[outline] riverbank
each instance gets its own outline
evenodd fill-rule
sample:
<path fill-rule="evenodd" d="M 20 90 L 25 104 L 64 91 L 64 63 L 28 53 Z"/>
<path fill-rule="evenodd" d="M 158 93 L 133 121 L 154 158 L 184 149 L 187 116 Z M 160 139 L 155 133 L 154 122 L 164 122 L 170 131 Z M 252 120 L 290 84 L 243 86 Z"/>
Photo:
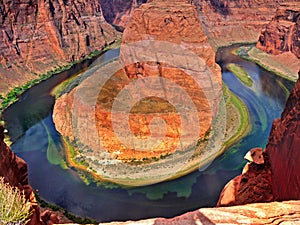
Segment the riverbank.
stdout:
<path fill-rule="evenodd" d="M 80 175 L 86 184 L 88 184 L 92 181 L 98 181 L 103 182 L 104 187 L 109 182 L 116 183 L 119 185 L 128 187 L 135 186 L 142 186 L 155 183 L 179 178 L 209 164 L 215 158 L 223 153 L 227 148 L 247 134 L 250 129 L 248 112 L 244 103 L 236 96 L 231 92 L 225 84 L 223 84 L 223 93 L 226 104 L 226 131 L 224 143 L 218 143 L 221 147 L 216 151 L 215 149 L 211 150 L 209 144 L 209 138 L 200 141 L 196 149 L 192 150 L 191 156 L 183 165 L 182 161 L 183 159 L 181 153 L 174 153 L 173 156 L 168 156 L 157 161 L 146 164 L 142 163 L 120 170 L 118 164 L 112 167 L 107 167 L 100 172 L 106 171 L 107 175 L 106 177 L 105 172 L 100 175 L 96 168 L 89 168 L 88 163 L 75 159 L 80 157 L 79 149 L 75 148 L 65 137 L 64 140 L 66 161 L 69 167 L 72 167 L 79 171 Z M 181 168 L 181 169 L 165 179 L 162 180 L 161 171 L 161 167 L 168 168 L 177 168 Z M 139 174 L 135 176 L 132 170 L 137 169 Z M 116 174 L 120 172 L 122 170 L 122 174 Z"/>
<path fill-rule="evenodd" d="M 300 60 L 296 56 L 289 52 L 284 53 L 279 55 L 271 55 L 261 50 L 260 50 L 253 46 L 246 46 L 248 47 L 243 46 L 236 50 L 237 55 L 246 60 L 253 62 L 257 64 L 268 71 L 273 73 L 286 79 L 290 80 L 294 82 L 298 79 L 298 73 L 300 66 Z"/>
<path fill-rule="evenodd" d="M 232 63 L 229 64 L 225 67 L 236 76 L 240 81 L 246 85 L 246 86 L 251 87 L 253 83 L 253 81 L 249 74 L 243 68 L 236 64 Z"/>
<path fill-rule="evenodd" d="M 43 74 L 37 75 L 37 78 L 28 81 L 23 85 L 15 87 L 10 91 L 5 95 L 7 96 L 0 95 L 0 101 L 1 105 L 0 108 L 0 112 L 1 112 L 14 103 L 19 100 L 19 96 L 20 96 L 25 92 L 34 86 L 48 79 L 53 76 L 59 75 L 61 73 L 71 69 L 71 68 L 80 63 L 84 63 L 87 60 L 95 59 L 110 49 L 115 48 L 120 45 L 120 40 L 115 40 L 115 41 L 105 46 L 100 50 L 97 50 L 92 52 L 81 60 L 77 60 L 62 66 L 60 66 Z"/>

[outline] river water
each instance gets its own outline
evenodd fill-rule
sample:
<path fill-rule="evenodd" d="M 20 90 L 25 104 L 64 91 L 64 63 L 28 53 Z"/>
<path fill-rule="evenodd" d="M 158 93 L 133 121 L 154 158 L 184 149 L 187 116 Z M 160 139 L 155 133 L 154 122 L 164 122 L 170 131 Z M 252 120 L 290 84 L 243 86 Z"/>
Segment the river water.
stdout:
<path fill-rule="evenodd" d="M 18 102 L 9 107 L 3 114 L 10 135 L 13 142 L 12 147 L 13 151 L 27 162 L 29 170 L 29 181 L 33 188 L 46 200 L 62 207 L 79 216 L 94 218 L 100 222 L 118 220 L 133 220 L 152 217 L 172 217 L 179 214 L 202 207 L 214 206 L 223 187 L 229 180 L 240 173 L 245 163 L 243 157 L 247 151 L 254 147 L 265 147 L 272 123 L 275 118 L 279 117 L 283 109 L 288 94 L 286 90 L 291 90 L 293 83 L 270 73 L 254 64 L 231 54 L 233 47 L 229 47 L 218 50 L 217 59 L 222 68 L 224 81 L 234 93 L 244 101 L 249 111 L 252 128 L 248 135 L 236 143 L 213 161 L 210 166 L 203 171 L 197 171 L 175 180 L 149 186 L 129 189 L 117 187 L 98 187 L 94 184 L 86 185 L 73 169 L 63 169 L 59 166 L 50 164 L 46 157 L 49 146 L 49 136 L 54 143 L 56 148 L 63 148 L 60 136 L 55 129 L 52 118 L 52 112 L 55 99 L 49 94 L 53 88 L 64 80 L 84 70 L 90 65 L 92 61 L 88 61 L 78 66 L 74 67 L 69 71 L 59 74 L 36 86 L 23 94 Z M 243 67 L 250 75 L 254 82 L 252 87 L 246 87 L 230 72 L 225 69 L 227 63 L 235 63 Z M 107 61 L 119 55 L 119 50 L 110 50 L 96 60 L 95 64 Z"/>

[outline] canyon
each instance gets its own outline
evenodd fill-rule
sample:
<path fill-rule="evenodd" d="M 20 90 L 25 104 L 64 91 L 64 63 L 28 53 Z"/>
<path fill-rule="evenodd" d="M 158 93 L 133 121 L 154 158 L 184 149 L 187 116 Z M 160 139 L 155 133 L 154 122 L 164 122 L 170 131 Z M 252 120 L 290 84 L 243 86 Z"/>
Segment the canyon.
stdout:
<path fill-rule="evenodd" d="M 34 79 L 39 78 L 40 75 L 67 65 L 70 63 L 88 56 L 91 52 L 98 51 L 116 40 L 118 33 L 112 26 L 105 21 L 102 9 L 98 1 L 94 0 L 86 1 L 58 1 L 48 0 L 46 1 L 30 0 L 24 1 L 4 1 L 0 2 L 1 14 L 0 40 L 0 61 L 1 65 L 0 70 L 1 75 L 0 80 L 0 94 L 4 95 L 14 87 L 18 86 L 22 86 L 27 82 Z"/>
<path fill-rule="evenodd" d="M 81 59 L 93 51 L 98 50 L 115 41 L 118 34 L 109 23 L 121 27 L 126 26 L 123 37 L 123 44 L 128 45 L 133 42 L 145 39 L 150 40 L 155 36 L 157 40 L 177 43 L 184 42 L 188 48 L 202 58 L 215 77 L 216 82 L 221 82 L 220 70 L 214 59 L 217 47 L 240 42 L 259 42 L 256 47 L 272 54 L 291 53 L 299 58 L 299 11 L 298 4 L 281 1 L 256 0 L 246 1 L 222 1 L 194 0 L 202 26 L 193 19 L 195 11 L 189 11 L 192 6 L 186 1 L 174 1 L 178 7 L 173 8 L 164 1 L 150 1 L 138 9 L 132 10 L 145 1 L 121 1 L 120 6 L 116 5 L 111 14 L 99 7 L 106 4 L 110 8 L 112 3 L 92 1 L 86 3 L 77 1 L 61 3 L 49 0 L 44 2 L 30 1 L 24 3 L 14 2 L 1 5 L 2 20 L 0 49 L 1 72 L 0 91 L 3 95 L 14 86 L 20 85 L 53 68 Z M 287 102 L 281 117 L 274 122 L 267 146 L 263 153 L 264 164 L 249 163 L 244 167 L 243 174 L 230 181 L 221 194 L 218 206 L 228 206 L 255 203 L 250 205 L 197 210 L 172 219 L 164 219 L 160 218 L 137 222 L 111 223 L 112 224 L 174 224 L 253 223 L 257 224 L 276 223 L 288 221 L 297 224 L 300 216 L 299 201 L 275 202 L 300 198 L 299 156 L 297 149 L 300 139 L 299 135 L 300 107 L 300 81 L 298 80 Z M 28 183 L 26 164 L 12 153 L 2 141 L 0 145 L 1 156 L 0 161 L 0 175 L 5 177 L 10 184 L 25 191 L 27 198 L 31 199 L 36 212 L 32 224 L 43 224 L 31 188 Z M 72 138 L 71 116 L 64 106 L 72 107 L 74 90 L 59 99 L 54 113 L 60 132 Z M 149 77 L 149 72 L 157 74 L 163 70 L 169 72 L 168 65 L 146 63 L 140 64 L 134 63 L 126 66 L 126 70 L 120 70 L 114 78 L 137 79 L 140 75 Z M 186 16 L 193 26 L 191 30 L 178 26 L 177 19 Z M 179 16 L 162 15 L 160 7 L 171 7 Z M 210 126 L 209 122 L 200 135 L 204 136 Z M 155 14 L 146 14 L 150 8 L 156 8 Z M 183 39 L 178 39 L 174 33 L 180 33 Z M 3 140 L 3 128 L 1 128 L 0 139 Z M 133 16 L 134 20 L 128 20 L 129 13 Z M 185 74 L 174 72 L 178 77 Z M 98 119 L 102 121 L 102 115 L 98 115 Z M 195 41 L 195 32 L 199 38 Z M 86 135 L 89 140 L 94 137 Z M 259 204 L 256 202 L 272 202 Z M 54 222 L 58 221 L 52 215 Z M 12 25 L 9 21 L 16 21 Z"/>
<path fill-rule="evenodd" d="M 68 137 L 72 146 L 85 146 L 80 154 L 74 153 L 89 164 L 89 170 L 94 170 L 96 175 L 122 184 L 135 185 L 135 180 L 140 180 L 138 185 L 155 183 L 169 176 L 173 176 L 182 171 L 174 172 L 171 164 L 176 162 L 179 168 L 183 156 L 194 154 L 188 149 L 193 149 L 209 132 L 216 117 L 222 91 L 220 67 L 215 63 L 215 52 L 210 45 L 197 16 L 196 8 L 188 1 L 177 1 L 169 2 L 157 0 L 144 4 L 132 12 L 131 19 L 127 24 L 123 34 L 120 50 L 120 62 L 123 67 L 110 75 L 104 86 L 97 89 L 97 76 L 92 75 L 78 85 L 68 94 L 62 95 L 55 103 L 53 117 L 56 128 L 64 137 Z M 125 100 L 117 95 L 127 86 L 135 82 L 142 87 L 137 90 L 128 90 L 126 97 L 136 102 L 141 101 L 128 112 L 122 108 L 131 100 Z M 131 137 L 127 134 L 128 130 L 118 132 L 127 139 L 124 145 L 113 128 L 113 122 L 125 128 L 126 115 L 129 115 L 130 130 L 136 137 Z M 161 133 L 159 123 L 152 122 L 152 118 L 159 117 L 165 121 L 167 129 L 163 142 L 159 142 Z M 95 111 L 91 110 L 93 106 L 89 104 L 95 100 L 87 99 L 85 103 L 82 96 L 76 99 L 76 93 L 83 93 L 87 88 L 90 90 L 87 96 L 97 96 Z M 111 161 L 114 165 L 101 168 L 98 162 L 103 161 L 102 154 L 105 149 L 115 161 Z M 93 124 L 93 119 L 83 119 L 86 118 L 93 118 L 93 112 L 96 116 L 97 132 L 93 132 L 89 126 L 85 128 L 86 124 Z M 189 167 L 185 166 L 182 170 L 186 173 L 196 166 L 199 160 L 190 163 Z M 163 168 L 159 163 L 166 161 L 163 167 L 167 169 L 154 172 L 154 168 Z M 122 106 L 113 109 L 117 101 L 122 101 Z M 79 118 L 74 118 L 74 109 L 80 112 Z M 100 137 L 103 148 L 95 146 Z M 191 121 L 195 121 L 196 129 L 189 125 Z M 189 111 L 182 110 L 183 106 L 193 108 Z M 194 106 L 188 104 L 185 99 L 191 99 Z M 155 131 L 150 129 L 150 121 L 152 126 L 156 126 Z M 122 162 L 122 170 L 116 170 Z M 150 135 L 154 141 L 148 141 Z M 147 163 L 147 169 L 141 167 Z M 120 174 L 116 174 L 117 171 L 124 171 Z M 168 101 L 178 106 L 172 106 Z M 146 149 L 140 144 L 147 145 Z M 125 168 L 124 161 L 129 168 Z M 148 170 L 142 174 L 141 170 Z M 95 73 L 100 74 L 101 69 Z M 148 176 L 154 178 L 148 180 Z M 187 97 L 183 98 L 185 92 Z M 147 57 L 147 61 L 142 60 Z"/>

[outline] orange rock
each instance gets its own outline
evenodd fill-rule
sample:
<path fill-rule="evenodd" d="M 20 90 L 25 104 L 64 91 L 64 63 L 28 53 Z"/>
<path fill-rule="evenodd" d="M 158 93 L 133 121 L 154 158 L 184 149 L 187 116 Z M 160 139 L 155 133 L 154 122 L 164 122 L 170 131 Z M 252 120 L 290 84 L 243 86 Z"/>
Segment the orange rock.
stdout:
<path fill-rule="evenodd" d="M 254 148 L 252 149 L 246 154 L 244 158 L 250 162 L 252 162 L 256 164 L 264 164 L 264 160 L 262 152 L 262 148 Z"/>
<path fill-rule="evenodd" d="M 300 33 L 299 29 L 300 25 L 300 2 L 288 2 L 281 4 L 277 11 L 275 16 L 269 24 L 265 27 L 260 36 L 256 47 L 271 54 L 277 55 L 286 52 L 292 52 L 296 57 L 300 58 Z"/>
<path fill-rule="evenodd" d="M 65 3 L 61 1 L 34 1 L 26 0 L 21 2 L 7 3 L 2 3 L 4 8 L 2 24 L 0 30 L 0 60 L 2 65 L 0 68 L 1 77 L 0 78 L 0 93 L 3 94 L 13 87 L 25 84 L 28 81 L 38 77 L 35 75 L 45 73 L 55 68 L 83 58 L 95 50 L 101 50 L 105 45 L 114 41 L 117 34 L 113 27 L 104 20 L 100 4 L 96 0 L 80 1 L 73 1 L 69 3 Z"/>

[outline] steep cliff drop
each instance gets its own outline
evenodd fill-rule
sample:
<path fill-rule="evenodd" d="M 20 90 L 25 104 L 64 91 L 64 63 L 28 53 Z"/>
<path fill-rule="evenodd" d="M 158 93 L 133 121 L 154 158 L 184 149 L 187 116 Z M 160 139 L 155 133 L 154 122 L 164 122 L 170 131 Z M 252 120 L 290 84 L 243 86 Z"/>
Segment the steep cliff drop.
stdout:
<path fill-rule="evenodd" d="M 148 0 L 119 0 L 115 1 L 107 0 L 99 0 L 100 3 L 103 10 L 103 14 L 106 21 L 116 27 L 117 30 L 123 31 L 126 26 L 127 22 L 129 21 L 130 15 L 133 10 L 141 5 L 141 4 L 146 2 Z"/>
<path fill-rule="evenodd" d="M 275 120 L 271 131 L 267 146 L 263 154 L 265 160 L 264 164 L 257 164 L 253 162 L 246 165 L 243 171 L 243 174 L 235 178 L 228 183 L 223 190 L 219 198 L 218 206 L 238 205 L 256 202 L 269 202 L 275 200 L 293 200 L 300 199 L 300 153 L 299 149 L 300 137 L 300 80 L 299 78 L 296 84 L 288 99 L 283 113 L 282 114 L 281 118 Z"/>
<path fill-rule="evenodd" d="M 24 160 L 16 156 L 4 142 L 4 127 L 0 125 L 0 176 L 4 178 L 5 182 L 9 183 L 11 186 L 16 187 L 22 191 L 24 191 L 25 197 L 30 201 L 31 205 L 31 209 L 33 213 L 30 220 L 27 225 L 41 225 L 57 223 L 59 222 L 56 216 L 49 212 L 47 212 L 49 216 L 45 219 L 44 213 L 40 214 L 40 210 L 33 191 L 31 187 L 28 182 L 28 174 L 27 165 Z"/>
<path fill-rule="evenodd" d="M 193 0 L 192 2 L 197 6 L 197 10 L 201 21 L 211 43 L 216 47 L 225 46 L 237 43 L 253 43 L 257 42 L 260 33 L 263 26 L 271 20 L 274 15 L 279 4 L 285 2 L 285 0 L 243 0 L 237 0 L 233 1 L 227 0 Z"/>
<path fill-rule="evenodd" d="M 0 80 L 0 94 L 5 94 L 15 86 L 20 86 L 33 79 L 38 78 L 38 74 L 45 73 L 60 66 L 63 66 L 73 61 L 81 59 L 96 50 L 100 50 L 106 45 L 114 41 L 116 36 L 116 31 L 105 21 L 100 4 L 96 0 L 80 1 L 57 1 L 49 0 L 43 1 L 33 0 L 35 1 L 27 0 L 23 1 L 5 1 L 0 3 L 1 13 L 0 42 L 0 71 L 1 75 Z"/>
<path fill-rule="evenodd" d="M 290 52 L 300 59 L 300 2 L 288 2 L 281 4 L 277 11 L 275 16 L 270 23 L 268 23 L 262 32 L 257 43 L 256 47 L 266 52 L 274 55 L 278 55 L 286 52 Z"/>

